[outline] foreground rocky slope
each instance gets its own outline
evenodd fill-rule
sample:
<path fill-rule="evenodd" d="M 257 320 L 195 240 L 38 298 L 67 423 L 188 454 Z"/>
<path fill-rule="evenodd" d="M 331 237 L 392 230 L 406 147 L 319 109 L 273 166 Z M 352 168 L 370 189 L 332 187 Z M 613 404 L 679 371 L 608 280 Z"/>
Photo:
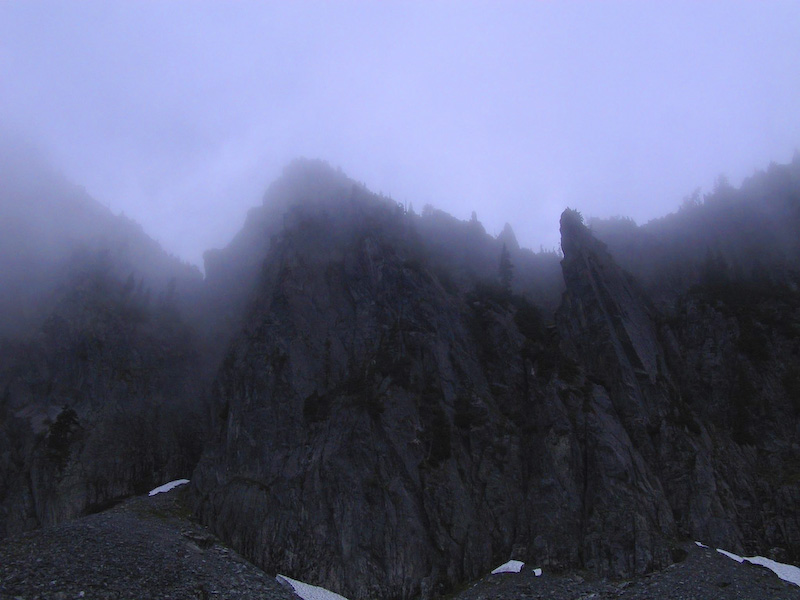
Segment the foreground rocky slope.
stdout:
<path fill-rule="evenodd" d="M 132 498 L 105 512 L 7 539 L 0 546 L 0 598 L 18 600 L 107 599 L 142 598 L 181 600 L 214 599 L 298 600 L 291 591 L 245 560 L 191 518 L 180 488 L 168 493 Z M 701 549 L 691 543 L 682 548 L 681 560 L 663 571 L 625 580 L 605 580 L 585 571 L 555 573 L 545 570 L 538 578 L 527 564 L 520 573 L 487 575 L 451 597 L 460 600 L 573 600 L 577 598 L 640 600 L 656 598 L 667 600 L 787 600 L 800 597 L 800 587 L 779 579 L 766 568 L 735 562 L 711 549 Z"/>
<path fill-rule="evenodd" d="M 780 580 L 768 569 L 747 563 L 741 564 L 722 555 L 713 549 L 701 549 L 689 543 L 685 548 L 686 556 L 664 570 L 625 580 L 612 580 L 597 578 L 590 573 L 580 572 L 553 574 L 545 572 L 537 578 L 532 568 L 526 566 L 520 573 L 487 576 L 455 596 L 460 600 L 618 600 L 761 600 L 794 599 L 800 597 L 800 589 L 794 584 Z"/>
<path fill-rule="evenodd" d="M 0 545 L 0 599 L 63 600 L 81 598 L 92 600 L 153 599 L 189 600 L 218 598 L 252 600 L 298 600 L 292 593 L 222 544 L 204 528 L 191 521 L 180 499 L 181 491 L 175 490 L 166 494 L 133 498 L 105 512 L 11 538 Z"/>

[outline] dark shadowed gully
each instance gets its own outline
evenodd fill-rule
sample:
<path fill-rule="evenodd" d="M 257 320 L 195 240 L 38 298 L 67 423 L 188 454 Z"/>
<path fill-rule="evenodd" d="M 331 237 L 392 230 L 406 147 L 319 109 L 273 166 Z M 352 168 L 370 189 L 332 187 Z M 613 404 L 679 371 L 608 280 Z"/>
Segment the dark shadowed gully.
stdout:
<path fill-rule="evenodd" d="M 112 215 L 58 178 L 16 172 L 12 194 L 3 195 L 1 304 L 13 318 L 0 331 L 0 534 L 3 538 L 2 586 L 14 597 L 114 597 L 263 597 L 282 592 L 231 551 L 262 569 L 332 589 L 354 600 L 432 598 L 462 589 L 511 557 L 545 569 L 543 578 L 498 576 L 465 591 L 465 597 L 782 598 L 798 592 L 767 573 L 688 546 L 694 539 L 741 554 L 800 562 L 800 242 L 800 158 L 755 176 L 738 190 L 721 184 L 713 194 L 688 201 L 678 213 L 639 228 L 623 219 L 585 223 L 579 211 L 568 209 L 561 215 L 562 254 L 521 249 L 510 226 L 493 238 L 475 217 L 463 222 L 427 205 L 420 213 L 365 188 L 321 161 L 300 160 L 289 165 L 226 248 L 206 252 L 206 277 L 164 253 L 139 227 Z M 171 499 L 127 499 L 179 476 L 192 480 L 184 491 L 187 510 L 217 538 L 185 520 Z M 64 231 L 55 231 L 11 200 L 34 199 L 63 216 Z M 47 252 L 36 250 L 44 231 Z"/>

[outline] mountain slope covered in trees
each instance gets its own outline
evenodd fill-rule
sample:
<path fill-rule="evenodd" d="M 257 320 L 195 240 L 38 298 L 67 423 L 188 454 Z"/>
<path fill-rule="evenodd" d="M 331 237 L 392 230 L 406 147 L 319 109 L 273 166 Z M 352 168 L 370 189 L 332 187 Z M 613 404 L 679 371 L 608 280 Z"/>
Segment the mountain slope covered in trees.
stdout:
<path fill-rule="evenodd" d="M 203 281 L 199 270 L 169 255 L 132 220 L 116 215 L 66 180 L 31 150 L 21 155 L 4 146 L 0 150 L 0 384 L 0 537 L 105 508 L 120 498 L 145 490 L 161 479 L 190 472 L 202 448 L 205 342 L 198 320 Z"/>

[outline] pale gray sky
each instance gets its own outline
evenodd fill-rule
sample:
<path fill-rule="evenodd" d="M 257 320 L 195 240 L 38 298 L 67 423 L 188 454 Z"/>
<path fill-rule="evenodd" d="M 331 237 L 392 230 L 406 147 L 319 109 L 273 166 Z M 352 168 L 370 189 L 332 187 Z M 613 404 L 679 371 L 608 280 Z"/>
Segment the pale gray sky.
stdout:
<path fill-rule="evenodd" d="M 522 245 L 551 248 L 558 244 L 558 215 L 566 205 L 592 216 L 629 215 L 641 222 L 671 211 L 698 185 L 708 191 L 717 175 L 724 172 L 734 184 L 771 161 L 787 162 L 800 141 L 800 2 L 460 2 L 155 2 L 49 2 L 0 0 L 0 124 L 28 132 L 46 149 L 72 180 L 85 186 L 100 201 L 136 219 L 170 251 L 198 264 L 204 249 L 225 245 L 286 162 L 296 156 L 323 158 L 374 189 L 420 208 L 428 202 L 465 220 L 474 209 L 491 233 L 511 221 Z"/>

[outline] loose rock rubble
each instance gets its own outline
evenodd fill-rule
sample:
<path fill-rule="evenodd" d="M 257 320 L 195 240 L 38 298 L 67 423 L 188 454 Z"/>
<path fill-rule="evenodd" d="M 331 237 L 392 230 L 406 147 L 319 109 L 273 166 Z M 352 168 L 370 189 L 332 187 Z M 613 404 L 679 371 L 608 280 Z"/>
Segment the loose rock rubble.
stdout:
<path fill-rule="evenodd" d="M 107 511 L 4 540 L 0 544 L 0 599 L 5 600 L 120 600 L 124 599 L 183 600 L 241 599 L 298 600 L 295 596 L 269 576 L 223 545 L 203 527 L 192 522 L 179 500 L 181 490 L 168 493 L 132 498 Z"/>
<path fill-rule="evenodd" d="M 709 548 L 700 548 L 692 544 L 685 547 L 688 554 L 686 559 L 663 570 L 630 580 L 616 581 L 592 578 L 585 573 L 553 574 L 546 571 L 539 577 L 535 576 L 533 566 L 525 565 L 521 572 L 490 575 L 455 596 L 455 600 L 777 600 L 800 599 L 800 587 L 780 579 L 768 569 L 747 563 L 738 563 Z"/>
<path fill-rule="evenodd" d="M 182 490 L 174 490 L 169 493 L 131 498 L 107 511 L 5 540 L 0 546 L 0 600 L 146 599 L 175 600 L 247 599 L 252 600 L 299 600 L 290 590 L 219 542 L 207 529 L 194 522 L 181 502 Z M 686 559 L 662 571 L 622 582 L 593 578 L 586 573 L 544 573 L 536 577 L 534 565 L 525 565 L 520 572 L 489 575 L 451 597 L 458 600 L 800 600 L 800 587 L 780 579 L 767 569 L 747 563 L 740 564 L 711 549 L 686 544 Z"/>

